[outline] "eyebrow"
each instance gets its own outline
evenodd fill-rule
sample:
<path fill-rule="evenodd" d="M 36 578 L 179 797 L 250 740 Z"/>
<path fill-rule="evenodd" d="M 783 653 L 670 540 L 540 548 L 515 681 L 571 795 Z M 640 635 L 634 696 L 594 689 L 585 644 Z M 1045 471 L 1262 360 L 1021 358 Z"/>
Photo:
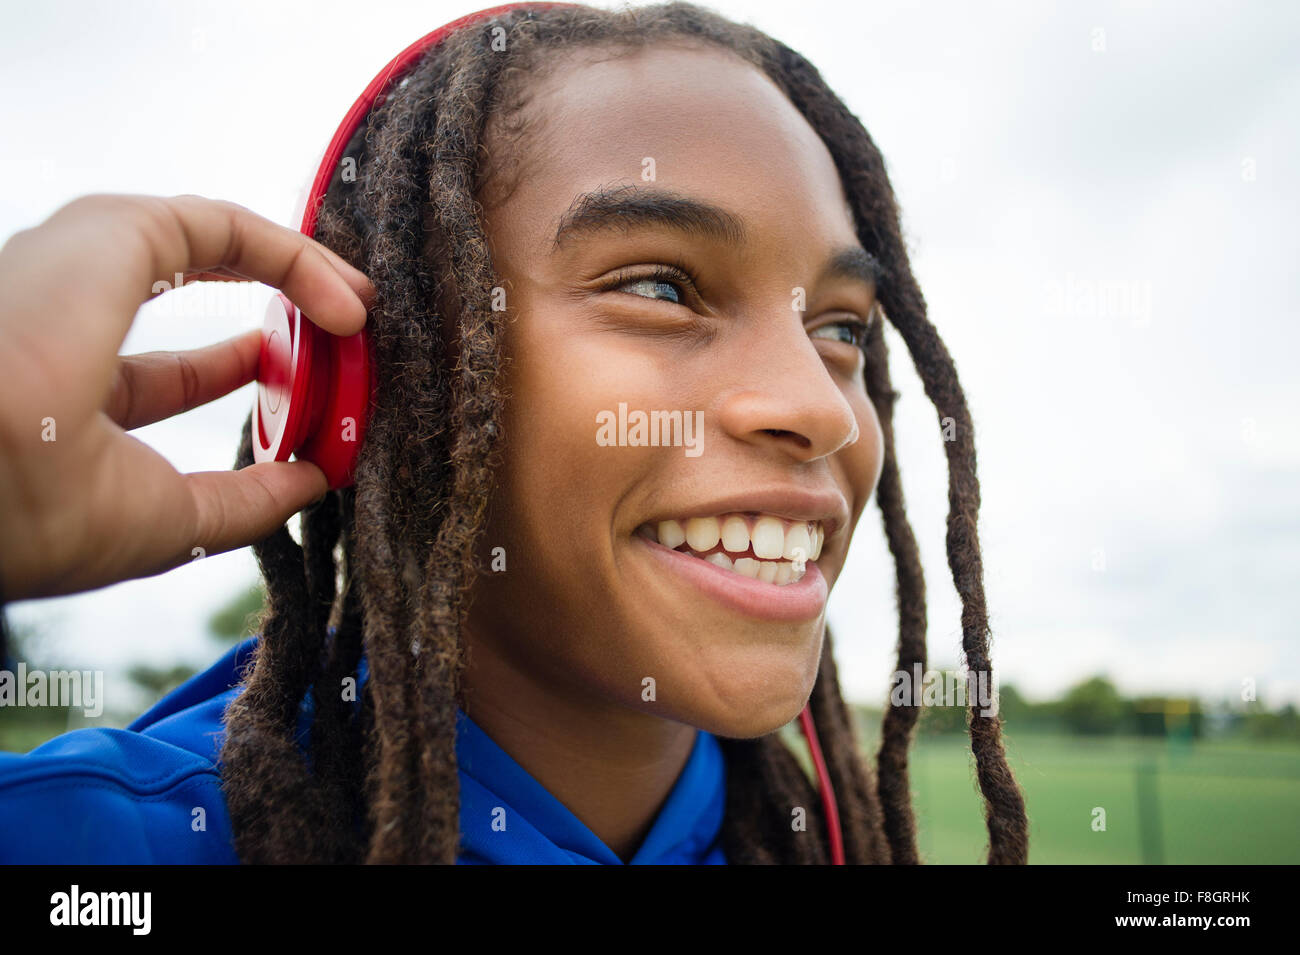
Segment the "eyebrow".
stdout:
<path fill-rule="evenodd" d="M 749 241 L 749 232 L 742 218 L 715 204 L 660 188 L 641 188 L 631 185 L 603 187 L 579 195 L 561 217 L 556 230 L 552 252 L 557 251 L 564 241 L 609 230 L 627 230 L 646 225 L 668 228 L 689 236 L 708 239 L 725 244 L 746 245 Z M 876 287 L 886 272 L 878 259 L 859 244 L 836 249 L 821 270 L 819 282 L 843 277 Z"/>
<path fill-rule="evenodd" d="M 842 247 L 835 251 L 825 265 L 818 280 L 823 282 L 838 278 L 854 280 L 877 287 L 885 274 L 884 268 L 877 258 L 860 245 Z"/>
<path fill-rule="evenodd" d="M 628 229 L 646 225 L 657 225 L 695 236 L 743 246 L 750 240 L 748 232 L 741 218 L 714 204 L 661 189 L 645 189 L 627 185 L 616 187 L 604 187 L 579 195 L 561 218 L 556 231 L 553 252 L 567 239 L 611 229 Z"/>

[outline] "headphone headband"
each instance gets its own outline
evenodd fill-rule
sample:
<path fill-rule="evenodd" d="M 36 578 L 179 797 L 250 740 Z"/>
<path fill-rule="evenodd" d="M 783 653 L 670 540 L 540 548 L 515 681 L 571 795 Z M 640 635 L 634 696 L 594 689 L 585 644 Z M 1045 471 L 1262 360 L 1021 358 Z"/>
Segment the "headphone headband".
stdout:
<path fill-rule="evenodd" d="M 357 455 L 365 434 L 371 397 L 367 330 L 348 337 L 333 336 L 320 330 L 282 293 L 270 301 L 264 320 L 256 399 L 254 403 L 252 436 L 255 461 L 287 461 L 291 455 L 316 463 L 325 474 L 332 489 L 352 484 Z M 524 2 L 496 6 L 465 15 L 429 33 L 404 49 L 376 75 L 345 115 L 325 151 L 305 200 L 300 231 L 314 238 L 319 212 L 345 150 L 365 119 L 432 48 L 457 30 L 512 10 L 580 6 L 562 2 Z"/>
<path fill-rule="evenodd" d="M 343 152 L 361 124 L 373 109 L 382 104 L 391 88 L 409 73 L 425 54 L 448 36 L 465 26 L 517 9 L 545 9 L 555 7 L 574 7 L 580 4 L 560 2 L 520 2 L 502 5 L 470 13 L 435 30 L 414 42 L 396 56 L 369 84 L 344 117 L 327 148 L 309 193 L 300 229 L 303 234 L 313 236 L 319 210 L 330 184 L 334 171 L 343 157 Z"/>

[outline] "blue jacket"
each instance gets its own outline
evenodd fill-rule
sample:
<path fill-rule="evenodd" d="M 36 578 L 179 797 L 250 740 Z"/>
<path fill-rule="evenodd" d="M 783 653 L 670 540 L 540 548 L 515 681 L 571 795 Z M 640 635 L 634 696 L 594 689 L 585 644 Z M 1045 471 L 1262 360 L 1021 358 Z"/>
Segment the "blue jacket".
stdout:
<path fill-rule="evenodd" d="M 216 663 L 170 693 L 125 729 L 80 729 L 61 735 L 26 754 L 0 753 L 0 863 L 237 864 L 229 818 L 216 767 L 224 732 L 223 713 L 240 691 L 238 675 L 256 644 L 256 636 L 235 646 Z M 457 723 L 462 864 L 623 864 L 616 855 L 459 709 Z M 719 743 L 712 735 L 699 730 L 691 756 L 631 864 L 726 864 L 719 839 L 725 801 L 725 768 Z M 301 713 L 300 740 L 310 724 L 310 693 Z"/>

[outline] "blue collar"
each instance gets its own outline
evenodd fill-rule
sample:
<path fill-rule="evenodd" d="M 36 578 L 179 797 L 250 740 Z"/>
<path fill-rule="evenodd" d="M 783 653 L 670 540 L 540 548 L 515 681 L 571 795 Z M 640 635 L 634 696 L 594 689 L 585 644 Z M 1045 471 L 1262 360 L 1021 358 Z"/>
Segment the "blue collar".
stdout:
<path fill-rule="evenodd" d="M 456 749 L 459 768 L 461 849 L 457 862 L 464 864 L 623 864 L 617 855 L 464 713 L 457 708 Z M 699 730 L 687 763 L 630 864 L 727 864 L 721 845 L 721 831 L 726 799 L 726 766 L 720 744 L 713 735 Z M 238 691 L 239 675 L 260 639 L 253 636 L 230 650 L 218 663 L 166 697 L 129 727 L 140 731 L 200 698 L 220 695 L 222 708 Z M 299 711 L 298 738 L 304 747 L 308 746 L 315 696 L 308 692 Z M 363 655 L 358 668 L 358 685 L 368 680 L 368 662 Z M 210 751 L 212 742 L 206 736 L 191 745 L 195 751 Z"/>
<path fill-rule="evenodd" d="M 461 849 L 459 864 L 623 864 L 622 860 L 583 823 L 490 738 L 463 711 L 457 710 L 457 756 L 459 765 Z M 643 842 L 628 864 L 726 864 L 720 841 L 725 802 L 725 766 L 720 745 L 711 734 L 699 730 L 688 761 Z"/>

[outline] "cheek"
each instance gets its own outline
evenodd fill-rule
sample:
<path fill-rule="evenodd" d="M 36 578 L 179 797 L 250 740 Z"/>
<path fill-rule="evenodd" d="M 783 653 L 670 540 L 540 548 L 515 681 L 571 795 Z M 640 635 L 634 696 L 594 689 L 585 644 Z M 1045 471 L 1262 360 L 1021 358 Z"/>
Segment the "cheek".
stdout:
<path fill-rule="evenodd" d="M 588 439 L 586 421 L 595 414 L 588 411 L 591 399 L 579 380 L 570 377 L 561 355 L 550 356 L 544 342 L 530 342 L 521 335 L 512 353 L 525 357 L 511 362 L 503 381 L 507 393 L 502 456 L 497 487 L 494 493 L 494 507 L 504 519 L 503 528 L 516 545 L 548 551 L 578 537 L 585 547 L 605 474 L 593 460 L 594 442 Z"/>
<path fill-rule="evenodd" d="M 472 610 L 478 640 L 556 685 L 641 706 L 642 678 L 651 673 L 672 688 L 690 684 L 685 675 L 667 671 L 664 661 L 685 655 L 657 630 L 658 617 L 648 612 L 640 593 L 627 589 L 620 570 L 631 533 L 619 504 L 665 460 L 658 448 L 603 446 L 597 442 L 598 412 L 616 411 L 621 401 L 631 408 L 660 407 L 675 383 L 608 339 L 558 333 L 560 323 L 543 321 L 533 312 L 511 326 L 507 343 L 510 356 L 501 379 L 506 400 L 503 440 L 485 535 L 480 545 L 480 567 L 491 567 L 491 548 L 505 547 L 507 573 L 480 575 Z"/>
<path fill-rule="evenodd" d="M 620 401 L 633 408 L 661 401 L 666 382 L 646 369 L 646 363 L 608 343 L 576 333 L 561 334 L 561 322 L 546 320 L 544 313 L 530 312 L 512 325 L 507 343 L 511 357 L 502 376 L 506 397 L 503 450 L 493 501 L 494 522 L 498 531 L 514 544 L 533 567 L 546 567 L 550 585 L 569 588 L 578 565 L 591 566 L 597 574 L 608 569 L 613 544 L 613 519 L 617 503 L 649 465 L 646 455 L 655 449 L 601 446 L 597 441 L 598 413 L 616 412 Z"/>

